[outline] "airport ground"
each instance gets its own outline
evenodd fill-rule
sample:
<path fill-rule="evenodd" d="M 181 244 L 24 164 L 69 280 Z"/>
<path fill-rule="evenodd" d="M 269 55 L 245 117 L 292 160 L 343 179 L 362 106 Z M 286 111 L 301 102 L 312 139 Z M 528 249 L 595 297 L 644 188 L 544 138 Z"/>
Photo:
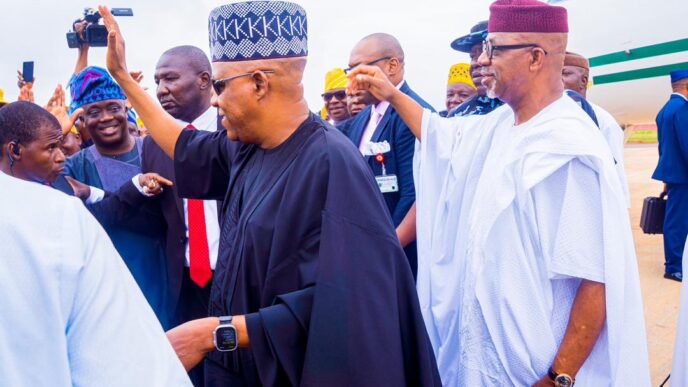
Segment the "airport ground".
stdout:
<path fill-rule="evenodd" d="M 675 339 L 681 284 L 663 278 L 663 264 L 664 260 L 662 239 L 662 235 L 645 235 L 639 227 L 643 199 L 648 196 L 657 196 L 662 189 L 662 184 L 651 179 L 651 175 L 657 163 L 657 144 L 632 145 L 627 144 L 625 148 L 625 166 L 631 193 L 631 206 L 630 213 L 639 267 L 644 306 L 652 380 L 652 386 L 658 386 L 670 372 L 672 364 L 672 358 Z"/>

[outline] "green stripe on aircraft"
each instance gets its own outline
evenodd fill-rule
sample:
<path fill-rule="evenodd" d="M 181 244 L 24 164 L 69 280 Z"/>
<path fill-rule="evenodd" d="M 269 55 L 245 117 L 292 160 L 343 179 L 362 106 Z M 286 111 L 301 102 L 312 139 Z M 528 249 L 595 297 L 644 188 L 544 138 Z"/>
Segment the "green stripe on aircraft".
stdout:
<path fill-rule="evenodd" d="M 688 51 L 688 38 L 667 42 L 631 49 L 627 51 L 622 51 L 589 58 L 590 66 L 593 67 L 629 61 L 645 58 L 669 54 L 686 51 Z"/>
<path fill-rule="evenodd" d="M 662 76 L 668 75 L 672 71 L 680 69 L 688 69 L 688 62 L 679 63 L 633 70 L 596 76 L 593 77 L 593 85 L 597 85 L 620 82 L 641 79 Z"/>

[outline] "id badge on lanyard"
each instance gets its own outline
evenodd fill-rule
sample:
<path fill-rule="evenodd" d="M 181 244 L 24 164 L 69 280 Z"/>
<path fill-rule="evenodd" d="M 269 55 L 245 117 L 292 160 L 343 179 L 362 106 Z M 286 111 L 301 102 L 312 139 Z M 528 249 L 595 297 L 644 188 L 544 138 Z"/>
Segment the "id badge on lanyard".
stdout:
<path fill-rule="evenodd" d="M 384 163 L 385 159 L 383 153 L 379 153 L 375 155 L 375 160 L 381 165 L 382 171 L 382 175 L 375 177 L 377 183 L 380 190 L 383 194 L 386 193 L 399 192 L 398 180 L 396 175 L 387 175 L 386 170 Z"/>

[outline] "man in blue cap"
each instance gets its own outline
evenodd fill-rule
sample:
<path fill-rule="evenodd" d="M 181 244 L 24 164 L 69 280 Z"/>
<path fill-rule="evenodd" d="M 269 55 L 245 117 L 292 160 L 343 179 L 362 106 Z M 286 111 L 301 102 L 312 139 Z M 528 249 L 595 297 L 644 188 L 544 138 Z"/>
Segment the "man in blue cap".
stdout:
<path fill-rule="evenodd" d="M 167 333 L 187 370 L 206 358 L 206 386 L 310 385 L 335 386 L 414 385 L 437 386 L 441 384 L 432 350 L 420 312 L 411 272 L 375 180 L 356 147 L 339 131 L 310 112 L 303 95 L 302 79 L 307 57 L 307 21 L 305 11 L 296 4 L 279 1 L 252 1 L 219 6 L 210 13 L 209 23 L 214 89 L 213 106 L 219 107 L 224 131 L 210 132 L 186 129 L 149 97 L 127 72 L 123 39 L 116 22 L 107 8 L 99 7 L 109 34 L 107 65 L 161 149 L 174 159 L 176 184 L 180 196 L 201 199 L 224 199 L 220 216 L 220 244 L 211 292 L 208 317 L 190 321 Z"/>
<path fill-rule="evenodd" d="M 665 272 L 664 277 L 671 280 L 682 281 L 682 260 L 684 244 L 688 233 L 688 70 L 677 70 L 670 73 L 673 92 L 669 100 L 658 114 L 656 120 L 659 144 L 659 162 L 651 178 L 664 182 L 668 196 L 665 215 L 664 228 Z"/>
<path fill-rule="evenodd" d="M 115 192 L 130 181 L 137 185 L 141 171 L 141 160 L 142 140 L 129 134 L 125 96 L 122 90 L 105 69 L 90 65 L 75 75 L 70 82 L 71 101 L 70 112 L 83 107 L 82 117 L 84 124 L 94 143 L 67 159 L 65 166 L 65 175 L 89 186 L 98 188 L 106 192 Z M 123 258 L 163 326 L 167 328 L 169 316 L 165 302 L 167 292 L 165 258 L 163 246 L 165 225 L 162 220 L 154 215 L 157 211 L 147 209 L 145 205 L 125 224 L 103 224 L 118 251 Z"/>
<path fill-rule="evenodd" d="M 461 52 L 468 53 L 470 57 L 470 72 L 473 82 L 478 90 L 477 94 L 454 109 L 451 116 L 485 115 L 504 104 L 498 99 L 488 97 L 486 88 L 482 83 L 481 66 L 478 62 L 478 58 L 482 52 L 482 44 L 488 33 L 488 21 L 481 21 L 472 27 L 469 34 L 456 39 L 451 43 L 451 47 L 455 50 Z"/>

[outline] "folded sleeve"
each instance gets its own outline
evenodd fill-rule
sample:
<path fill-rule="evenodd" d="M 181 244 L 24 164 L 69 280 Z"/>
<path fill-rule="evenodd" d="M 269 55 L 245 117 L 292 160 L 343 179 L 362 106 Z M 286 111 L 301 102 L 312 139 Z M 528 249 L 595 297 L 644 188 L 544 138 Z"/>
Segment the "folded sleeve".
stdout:
<path fill-rule="evenodd" d="M 558 169 L 551 175 L 533 188 L 533 196 L 542 252 L 549 269 L 550 278 L 578 278 L 605 283 L 604 267 L 603 212 L 600 185 L 597 173 L 578 159 L 573 159 Z"/>
<path fill-rule="evenodd" d="M 225 195 L 229 182 L 230 168 L 235 151 L 238 147 L 237 143 L 228 139 L 225 131 L 210 132 L 185 129 L 180 135 L 175 146 L 174 165 L 177 191 L 182 198 L 189 198 L 211 200 L 221 200 Z"/>
<path fill-rule="evenodd" d="M 284 295 L 278 296 L 275 304 L 251 314 L 246 315 L 246 321 L 251 348 L 261 380 L 263 385 L 276 385 L 282 380 L 289 380 L 291 385 L 299 385 L 304 362 L 309 325 L 313 302 L 314 287 L 308 287 Z"/>

